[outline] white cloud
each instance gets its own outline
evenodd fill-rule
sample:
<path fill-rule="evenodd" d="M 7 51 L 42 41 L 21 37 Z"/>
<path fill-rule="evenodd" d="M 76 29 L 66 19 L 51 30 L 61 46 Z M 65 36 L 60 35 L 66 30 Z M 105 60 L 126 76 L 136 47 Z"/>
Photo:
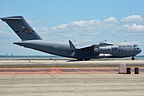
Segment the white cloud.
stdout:
<path fill-rule="evenodd" d="M 1 35 L 0 39 L 2 42 L 2 40 L 6 41 L 4 40 L 14 39 L 15 37 L 13 36 L 17 36 L 13 33 L 12 35 L 12 32 L 8 32 L 0 28 L 0 37 Z"/>
<path fill-rule="evenodd" d="M 130 24 L 123 25 L 124 29 L 125 27 L 127 31 L 132 32 L 144 32 L 144 26 L 142 25 L 138 25 L 135 23 L 132 25 L 128 25 Z"/>
<path fill-rule="evenodd" d="M 1 35 L 0 39 L 4 39 L 9 37 L 12 36 L 10 32 L 7 31 L 10 29 L 8 27 L 6 23 L 4 22 L 0 22 L 0 37 Z M 6 30 L 7 28 L 8 28 L 8 30 Z"/>
<path fill-rule="evenodd" d="M 47 27 L 42 27 L 41 30 L 44 31 L 48 32 L 49 28 Z"/>
<path fill-rule="evenodd" d="M 60 31 L 60 30 L 63 31 L 61 30 L 66 31 L 72 31 L 73 30 L 79 32 L 83 31 L 84 32 L 89 32 L 87 31 L 92 32 L 100 32 L 100 30 L 103 30 L 109 28 L 109 29 L 117 27 L 112 23 L 115 23 L 119 21 L 114 17 L 110 17 L 104 20 L 97 20 L 97 19 L 86 21 L 81 21 L 83 20 L 78 21 L 74 21 L 70 23 L 66 24 L 61 24 L 57 26 L 52 27 L 51 29 L 57 31 L 55 30 Z"/>
<path fill-rule="evenodd" d="M 124 21 L 131 21 L 135 22 L 142 21 L 144 20 L 143 17 L 142 17 L 139 15 L 130 15 L 132 16 L 128 16 L 124 18 L 121 19 Z"/>
<path fill-rule="evenodd" d="M 91 25 L 101 24 L 101 21 L 99 20 L 91 20 L 88 22 L 90 26 Z"/>
<path fill-rule="evenodd" d="M 74 21 L 68 24 L 63 24 L 53 27 L 54 28 L 64 29 L 65 28 L 71 26 L 75 27 L 76 26 L 82 27 L 89 26 L 97 24 L 100 24 L 102 22 L 99 20 L 91 20 L 89 21 Z"/>
<path fill-rule="evenodd" d="M 78 26 L 82 27 L 83 25 L 83 27 L 88 26 L 99 24 L 102 22 L 99 20 L 97 20 L 93 19 L 95 20 L 85 21 L 74 21 L 68 25 L 77 26 Z"/>
<path fill-rule="evenodd" d="M 88 22 L 87 24 L 87 21 L 74 21 L 70 24 L 72 25 L 81 26 L 87 26 Z"/>
<path fill-rule="evenodd" d="M 52 27 L 53 30 L 59 30 L 72 29 L 78 28 L 78 29 L 82 28 L 87 29 L 95 25 L 97 25 L 101 24 L 101 21 L 100 20 L 96 20 L 84 21 L 80 20 L 82 21 L 74 21 L 68 24 L 61 24 L 57 26 Z"/>
<path fill-rule="evenodd" d="M 110 17 L 106 19 L 103 21 L 109 23 L 113 23 L 117 22 L 117 19 L 115 17 Z"/>
<path fill-rule="evenodd" d="M 56 26 L 52 27 L 52 29 L 57 30 L 61 29 L 65 29 L 68 25 L 69 24 L 63 24 Z"/>
<path fill-rule="evenodd" d="M 38 33 L 42 38 L 46 38 L 48 33 L 50 29 L 51 28 L 46 27 L 42 27 L 40 28 L 33 28 L 37 33 L 38 31 Z"/>
<path fill-rule="evenodd" d="M 49 28 L 47 27 L 42 27 L 40 28 L 33 28 L 35 31 L 43 33 L 41 32 L 45 32 L 44 33 L 49 31 Z"/>
<path fill-rule="evenodd" d="M 143 18 L 139 15 L 133 15 L 125 17 L 125 19 L 123 18 L 122 22 L 121 19 L 119 20 L 114 17 L 110 17 L 106 19 L 102 20 L 99 20 L 95 19 L 86 21 L 84 20 L 74 21 L 66 24 L 62 24 L 55 26 L 54 26 L 51 28 L 45 27 L 39 28 L 39 31 L 44 33 L 41 34 L 44 36 L 44 37 L 53 35 L 52 36 L 54 36 L 50 38 L 54 38 L 58 39 L 58 38 L 62 39 L 62 38 L 66 39 L 73 38 L 78 39 L 82 38 L 82 39 L 91 37 L 95 38 L 97 36 L 110 36 L 108 37 L 115 36 L 126 35 L 127 33 L 134 32 L 144 32 L 144 26 L 140 24 L 137 22 L 135 21 L 140 21 L 143 20 L 139 18 Z M 134 24 L 130 24 L 133 23 L 130 21 L 134 19 L 131 18 L 135 18 L 134 20 Z M 126 20 L 127 20 L 127 22 L 123 21 Z M 56 35 L 53 34 L 58 34 Z"/>
<path fill-rule="evenodd" d="M 5 22 L 1 21 L 0 22 L 0 29 L 2 29 L 7 28 L 7 24 Z"/>

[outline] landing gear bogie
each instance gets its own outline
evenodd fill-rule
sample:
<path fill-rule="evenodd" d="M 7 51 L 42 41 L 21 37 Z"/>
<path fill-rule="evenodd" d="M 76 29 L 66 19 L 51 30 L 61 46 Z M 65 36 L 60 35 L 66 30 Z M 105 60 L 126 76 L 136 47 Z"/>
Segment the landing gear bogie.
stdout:
<path fill-rule="evenodd" d="M 90 58 L 85 58 L 81 59 L 78 59 L 78 61 L 83 61 L 90 60 Z"/>
<path fill-rule="evenodd" d="M 135 60 L 135 58 L 133 57 L 130 59 Z"/>

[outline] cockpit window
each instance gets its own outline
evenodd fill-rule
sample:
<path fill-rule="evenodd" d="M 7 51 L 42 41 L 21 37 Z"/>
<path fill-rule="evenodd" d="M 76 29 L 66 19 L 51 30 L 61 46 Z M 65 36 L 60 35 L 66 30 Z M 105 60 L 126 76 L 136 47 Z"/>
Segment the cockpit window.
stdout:
<path fill-rule="evenodd" d="M 139 45 L 135 45 L 134 43 L 133 47 L 137 47 Z"/>

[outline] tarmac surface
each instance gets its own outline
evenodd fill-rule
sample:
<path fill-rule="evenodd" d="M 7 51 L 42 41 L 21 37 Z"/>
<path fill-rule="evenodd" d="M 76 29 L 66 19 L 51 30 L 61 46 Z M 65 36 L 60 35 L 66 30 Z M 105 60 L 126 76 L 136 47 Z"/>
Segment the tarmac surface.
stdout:
<path fill-rule="evenodd" d="M 121 64 L 126 64 L 127 66 L 134 67 L 138 66 L 139 67 L 144 67 L 144 60 L 123 60 L 125 59 L 120 60 L 110 59 L 111 60 L 107 59 L 100 59 L 96 60 L 84 61 L 68 60 L 61 60 L 53 59 L 55 60 L 43 59 L 8 59 L 4 60 L 0 60 L 0 68 L 7 68 L 11 67 L 10 68 L 14 67 L 19 68 L 29 68 L 33 67 L 37 68 L 36 67 L 40 68 L 44 67 L 42 68 L 50 67 L 50 68 L 54 66 L 57 67 L 87 67 L 85 68 L 90 67 L 118 67 L 120 63 Z"/>
<path fill-rule="evenodd" d="M 0 96 L 144 96 L 144 76 L 140 74 L 0 74 Z"/>
<path fill-rule="evenodd" d="M 133 60 L 135 61 L 129 60 L 97 60 L 87 61 L 83 61 L 55 60 L 44 60 L 24 59 L 20 60 L 16 59 L 12 59 L 8 60 L 0 60 L 0 96 L 17 96 L 15 95 L 22 96 L 144 96 L 144 74 L 143 76 L 144 70 L 144 60 Z M 119 64 L 126 64 L 127 66 L 132 68 L 132 74 L 118 74 Z M 134 74 L 133 69 L 136 67 L 140 68 L 140 74 Z"/>
<path fill-rule="evenodd" d="M 111 73 L 116 74 L 118 73 L 120 64 L 126 64 L 126 66 L 132 69 L 132 73 L 134 73 L 134 68 L 139 68 L 141 74 L 143 74 L 144 72 L 144 60 L 113 60 L 103 59 L 97 60 L 85 61 L 67 60 L 60 60 L 54 59 L 56 60 L 38 59 L 9 59 L 7 60 L 0 60 L 0 74 L 5 73 L 15 73 L 19 74 L 28 73 L 45 74 L 52 73 L 64 74 L 69 73 L 104 73 L 108 74 Z"/>

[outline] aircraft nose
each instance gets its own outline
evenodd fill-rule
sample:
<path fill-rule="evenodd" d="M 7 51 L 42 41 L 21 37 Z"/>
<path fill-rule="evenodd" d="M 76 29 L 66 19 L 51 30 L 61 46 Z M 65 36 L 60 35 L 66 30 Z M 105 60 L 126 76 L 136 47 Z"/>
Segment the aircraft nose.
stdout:
<path fill-rule="evenodd" d="M 137 50 L 139 54 L 142 50 L 140 48 L 136 48 L 139 50 Z"/>
<path fill-rule="evenodd" d="M 139 53 L 140 52 L 143 50 L 139 49 Z"/>

